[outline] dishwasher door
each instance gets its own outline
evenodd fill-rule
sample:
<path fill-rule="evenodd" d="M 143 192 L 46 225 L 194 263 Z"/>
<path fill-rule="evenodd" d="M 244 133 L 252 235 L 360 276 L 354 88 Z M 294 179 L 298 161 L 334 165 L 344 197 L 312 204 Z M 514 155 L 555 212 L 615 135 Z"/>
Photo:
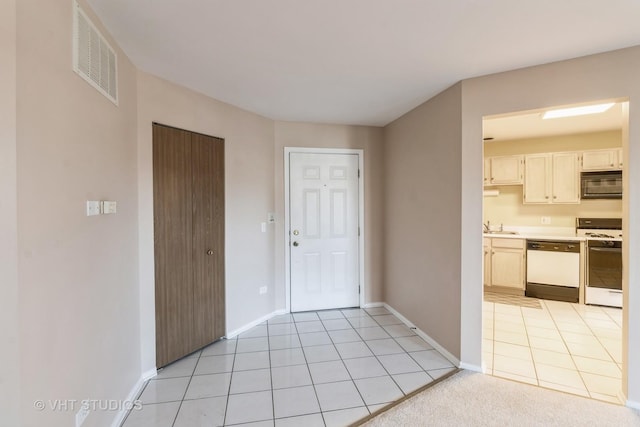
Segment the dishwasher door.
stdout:
<path fill-rule="evenodd" d="M 578 243 L 566 242 L 527 241 L 527 281 L 525 295 L 538 298 L 574 302 L 578 302 L 579 296 L 580 270 L 580 248 Z"/>
<path fill-rule="evenodd" d="M 536 250 L 527 250 L 527 282 L 543 284 L 579 288 L 579 274 L 580 258 L 579 253 L 555 252 Z"/>

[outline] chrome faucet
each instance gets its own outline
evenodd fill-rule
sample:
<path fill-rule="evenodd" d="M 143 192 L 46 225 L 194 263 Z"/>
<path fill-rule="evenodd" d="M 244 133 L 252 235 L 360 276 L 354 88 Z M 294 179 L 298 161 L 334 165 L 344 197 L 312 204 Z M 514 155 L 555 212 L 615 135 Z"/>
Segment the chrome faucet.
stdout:
<path fill-rule="evenodd" d="M 490 224 L 489 220 L 485 223 L 483 223 L 484 230 L 485 232 L 489 232 L 490 230 Z"/>

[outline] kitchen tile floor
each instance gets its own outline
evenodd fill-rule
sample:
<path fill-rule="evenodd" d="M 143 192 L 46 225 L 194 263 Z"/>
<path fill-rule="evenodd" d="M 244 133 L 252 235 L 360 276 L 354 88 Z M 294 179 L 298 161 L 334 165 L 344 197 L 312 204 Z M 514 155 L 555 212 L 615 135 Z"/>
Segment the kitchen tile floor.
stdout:
<path fill-rule="evenodd" d="M 278 316 L 242 334 L 236 339 L 222 340 L 168 366 L 146 384 L 139 398 L 143 403 L 142 410 L 133 410 L 124 421 L 123 427 L 206 426 L 346 426 L 368 415 L 454 369 L 450 362 L 384 308 L 369 308 L 296 313 Z"/>
<path fill-rule="evenodd" d="M 485 372 L 492 375 L 613 403 L 622 404 L 620 399 L 622 363 L 622 347 L 621 340 L 622 310 L 618 309 L 545 300 L 538 300 L 542 308 L 534 308 L 519 304 L 515 301 L 511 303 L 489 301 L 485 298 L 483 309 L 483 365 Z"/>

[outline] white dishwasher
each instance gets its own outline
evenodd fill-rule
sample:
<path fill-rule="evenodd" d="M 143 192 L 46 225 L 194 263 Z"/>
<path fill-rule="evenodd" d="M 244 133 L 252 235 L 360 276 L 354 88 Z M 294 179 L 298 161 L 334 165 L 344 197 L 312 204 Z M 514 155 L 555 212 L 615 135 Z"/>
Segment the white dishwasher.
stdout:
<path fill-rule="evenodd" d="M 527 259 L 526 286 L 525 295 L 530 297 L 578 303 L 579 299 L 580 261 L 580 245 L 576 242 L 527 240 Z"/>

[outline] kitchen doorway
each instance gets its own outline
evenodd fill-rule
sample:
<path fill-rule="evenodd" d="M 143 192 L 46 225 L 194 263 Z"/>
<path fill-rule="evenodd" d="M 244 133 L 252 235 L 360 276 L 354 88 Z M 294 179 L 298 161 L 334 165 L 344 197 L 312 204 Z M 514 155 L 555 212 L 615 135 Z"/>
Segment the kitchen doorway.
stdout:
<path fill-rule="evenodd" d="M 622 286 L 612 300 L 589 301 L 585 296 L 589 280 L 589 241 L 597 239 L 621 246 L 622 233 L 593 239 L 575 235 L 578 218 L 612 219 L 621 224 L 625 213 L 621 197 L 584 198 L 581 177 L 584 172 L 608 173 L 620 176 L 624 170 L 623 152 L 628 143 L 628 120 L 625 116 L 626 101 L 613 100 L 487 117 L 483 119 L 484 186 L 483 211 L 484 288 L 483 317 L 483 371 L 490 375 L 623 405 L 622 378 L 626 375 L 622 360 L 623 338 L 623 311 L 628 307 L 616 308 L 618 298 L 622 306 Z M 603 113 L 543 120 L 544 113 L 569 108 L 596 106 L 607 109 Z"/>

